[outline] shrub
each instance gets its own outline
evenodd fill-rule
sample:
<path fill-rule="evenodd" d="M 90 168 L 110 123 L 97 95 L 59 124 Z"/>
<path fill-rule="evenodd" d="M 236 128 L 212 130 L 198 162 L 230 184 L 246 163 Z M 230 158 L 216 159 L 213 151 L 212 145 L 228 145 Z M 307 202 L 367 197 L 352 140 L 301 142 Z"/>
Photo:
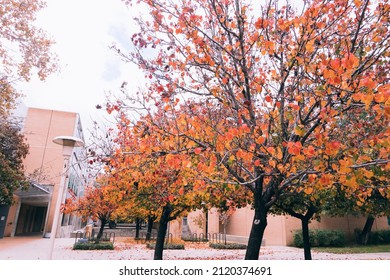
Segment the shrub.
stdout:
<path fill-rule="evenodd" d="M 172 243 L 167 243 L 165 244 L 164 245 L 164 250 L 183 250 L 184 248 L 184 244 Z M 146 244 L 147 248 L 151 249 L 155 249 L 156 243 L 148 243 Z"/>
<path fill-rule="evenodd" d="M 74 244 L 73 249 L 74 250 L 113 250 L 114 248 L 114 247 L 112 242 L 101 242 L 97 243 L 91 242 L 78 242 Z"/>
<path fill-rule="evenodd" d="M 210 247 L 214 249 L 246 249 L 248 245 L 236 243 L 225 243 L 227 244 L 221 243 L 210 243 L 209 246 Z"/>
<path fill-rule="evenodd" d="M 198 238 L 191 236 L 183 236 L 182 239 L 183 241 L 190 242 L 207 242 L 210 240 L 207 238 Z"/>
<path fill-rule="evenodd" d="M 293 237 L 293 246 L 301 248 L 303 247 L 303 239 L 302 232 L 300 231 L 295 231 Z M 318 244 L 316 244 L 316 239 L 313 231 L 309 231 L 309 239 L 312 247 L 318 246 Z"/>
<path fill-rule="evenodd" d="M 343 231 L 333 230 L 309 230 L 309 237 L 310 243 L 312 247 L 343 247 L 346 243 L 346 239 L 345 235 Z M 293 239 L 293 246 L 303 248 L 303 239 L 301 231 L 295 231 Z"/>
<path fill-rule="evenodd" d="M 378 231 L 370 232 L 367 244 L 369 245 L 373 245 L 390 244 L 390 230 L 382 230 Z M 360 243 L 359 240 L 358 236 L 360 235 L 362 231 L 359 229 L 355 229 L 356 242 L 359 244 Z"/>

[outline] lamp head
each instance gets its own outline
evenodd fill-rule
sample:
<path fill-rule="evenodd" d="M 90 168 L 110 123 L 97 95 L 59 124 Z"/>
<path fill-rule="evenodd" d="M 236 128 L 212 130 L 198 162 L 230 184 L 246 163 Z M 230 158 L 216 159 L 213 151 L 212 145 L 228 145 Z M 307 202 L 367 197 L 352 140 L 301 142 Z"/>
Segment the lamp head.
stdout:
<path fill-rule="evenodd" d="M 76 147 L 80 147 L 84 146 L 84 142 L 80 139 L 76 137 L 70 136 L 58 136 L 53 139 L 53 142 L 59 145 L 62 145 L 63 147 L 63 152 L 64 156 L 70 156 L 73 148 Z"/>

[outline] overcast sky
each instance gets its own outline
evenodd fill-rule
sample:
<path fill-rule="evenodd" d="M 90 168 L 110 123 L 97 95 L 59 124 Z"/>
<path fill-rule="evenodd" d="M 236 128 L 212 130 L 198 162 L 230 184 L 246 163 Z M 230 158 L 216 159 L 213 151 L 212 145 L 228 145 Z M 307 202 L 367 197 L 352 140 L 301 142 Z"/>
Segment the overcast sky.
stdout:
<path fill-rule="evenodd" d="M 142 84 L 141 79 L 142 75 L 136 66 L 122 62 L 109 47 L 113 43 L 128 49 L 130 45 L 130 37 L 136 30 L 131 17 L 137 13 L 123 4 L 121 0 L 47 0 L 47 7 L 40 12 L 37 22 L 39 26 L 43 28 L 56 43 L 53 50 L 57 53 L 60 63 L 60 71 L 50 76 L 44 83 L 35 78 L 27 84 L 21 84 L 21 89 L 25 95 L 23 101 L 26 106 L 41 108 L 76 112 L 80 114 L 85 132 L 90 128 L 93 120 L 104 121 L 105 114 L 101 111 L 96 110 L 95 105 L 104 103 L 106 94 L 110 91 L 116 91 L 125 80 L 129 82 L 136 88 Z"/>

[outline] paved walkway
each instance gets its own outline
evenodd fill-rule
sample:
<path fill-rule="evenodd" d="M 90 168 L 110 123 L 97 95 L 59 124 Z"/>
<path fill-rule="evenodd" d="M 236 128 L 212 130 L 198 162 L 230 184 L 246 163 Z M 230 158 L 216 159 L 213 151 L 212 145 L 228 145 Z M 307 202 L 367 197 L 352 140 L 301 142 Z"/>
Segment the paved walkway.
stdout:
<path fill-rule="evenodd" d="M 115 243 L 115 250 L 105 251 L 93 251 L 71 250 L 75 240 L 74 238 L 61 238 L 55 240 L 53 255 L 53 259 L 62 260 L 153 260 L 153 250 L 147 249 L 143 243 L 131 243 L 124 238 L 118 238 Z M 0 260 L 44 260 L 49 258 L 50 239 L 39 237 L 6 237 L 0 240 Z M 188 246 L 187 245 L 185 250 L 164 250 L 164 259 L 169 260 L 222 260 L 226 259 L 235 260 L 244 260 L 245 250 L 217 250 L 209 248 L 206 244 L 193 244 Z M 283 246 L 262 246 L 259 259 L 270 260 L 303 260 L 303 249 Z M 314 260 L 390 260 L 390 253 L 356 254 L 340 254 L 320 253 L 312 252 L 312 256 Z"/>

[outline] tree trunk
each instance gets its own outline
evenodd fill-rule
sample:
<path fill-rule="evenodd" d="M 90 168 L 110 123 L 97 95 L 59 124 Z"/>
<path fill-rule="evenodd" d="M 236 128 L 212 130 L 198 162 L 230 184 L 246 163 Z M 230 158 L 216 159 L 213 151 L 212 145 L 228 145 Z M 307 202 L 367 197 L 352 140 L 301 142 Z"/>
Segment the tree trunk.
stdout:
<path fill-rule="evenodd" d="M 226 220 L 224 224 L 223 224 L 224 238 L 224 243 L 226 246 L 227 242 L 226 233 L 226 229 L 227 225 L 226 224 Z"/>
<path fill-rule="evenodd" d="M 256 200 L 256 194 L 255 197 L 255 213 L 250 234 L 246 251 L 245 260 L 258 260 L 261 246 L 265 229 L 267 225 L 267 212 L 262 202 L 261 201 L 261 197 Z"/>
<path fill-rule="evenodd" d="M 359 236 L 359 243 L 363 245 L 367 245 L 369 239 L 369 235 L 371 232 L 372 227 L 376 217 L 369 215 L 366 220 L 365 226 L 364 227 L 362 231 Z"/>
<path fill-rule="evenodd" d="M 162 260 L 163 258 L 163 251 L 165 238 L 168 224 L 171 212 L 172 212 L 172 206 L 168 204 L 163 207 L 163 209 L 160 220 L 159 225 L 157 236 L 156 244 L 154 254 L 154 260 Z"/>
<path fill-rule="evenodd" d="M 311 247 L 309 233 L 309 220 L 311 219 L 304 218 L 302 219 L 301 220 L 302 228 L 302 232 L 304 251 L 304 256 L 305 260 L 312 260 L 311 251 Z"/>
<path fill-rule="evenodd" d="M 147 241 L 151 239 L 153 225 L 154 219 L 155 221 L 154 217 L 150 216 L 148 218 L 147 231 L 145 240 Z"/>
<path fill-rule="evenodd" d="M 103 235 L 104 228 L 107 222 L 107 219 L 100 219 L 101 224 L 99 230 L 98 234 L 96 238 L 96 242 L 98 243 L 101 239 Z"/>
<path fill-rule="evenodd" d="M 135 238 L 138 239 L 139 239 L 140 228 L 140 224 L 141 220 L 138 218 L 136 218 L 136 231 Z"/>

